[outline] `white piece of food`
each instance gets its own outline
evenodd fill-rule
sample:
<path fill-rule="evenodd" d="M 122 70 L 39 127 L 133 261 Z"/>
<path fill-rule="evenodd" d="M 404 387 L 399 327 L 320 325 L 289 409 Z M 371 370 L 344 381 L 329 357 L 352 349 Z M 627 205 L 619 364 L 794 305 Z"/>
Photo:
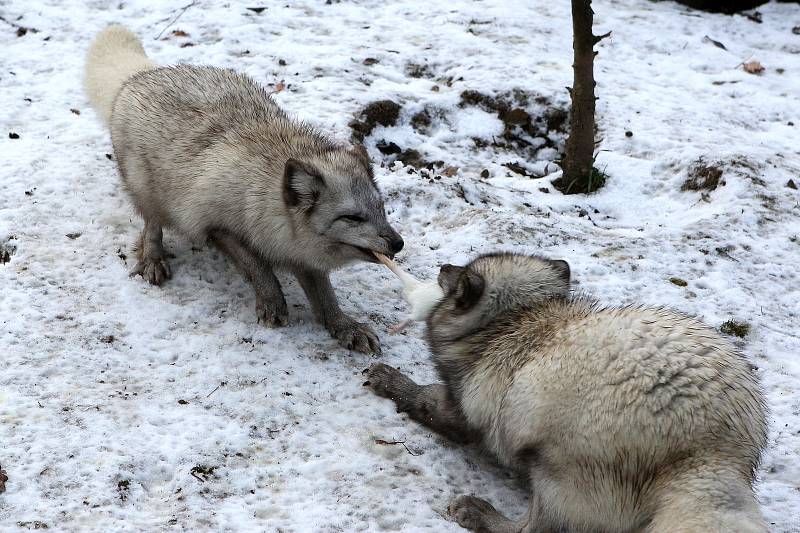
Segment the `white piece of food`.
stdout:
<path fill-rule="evenodd" d="M 409 316 L 409 319 L 413 321 L 423 321 L 429 316 L 438 301 L 445 296 L 437 281 L 424 282 L 420 281 L 400 268 L 396 263 L 384 255 L 376 253 L 376 257 L 385 265 L 400 279 L 403 284 L 403 297 L 409 304 L 411 308 Z M 400 330 L 407 325 L 408 321 L 405 322 L 395 328 L 395 332 Z"/>

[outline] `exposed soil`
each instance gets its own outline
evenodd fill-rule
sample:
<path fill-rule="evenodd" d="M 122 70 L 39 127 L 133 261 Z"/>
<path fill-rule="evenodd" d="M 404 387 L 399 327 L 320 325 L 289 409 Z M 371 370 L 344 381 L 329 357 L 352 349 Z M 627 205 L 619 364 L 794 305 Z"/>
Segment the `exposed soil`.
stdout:
<path fill-rule="evenodd" d="M 526 164 L 542 160 L 555 161 L 561 157 L 567 133 L 569 114 L 565 104 L 555 104 L 548 98 L 519 89 L 493 95 L 474 90 L 466 90 L 461 93 L 458 109 L 445 109 L 427 104 L 408 118 L 402 118 L 402 104 L 389 100 L 374 101 L 360 110 L 349 124 L 354 139 L 368 144 L 372 143 L 384 157 L 383 164 L 389 164 L 398 161 L 415 169 L 441 167 L 430 160 L 417 147 L 405 146 L 401 143 L 388 137 L 373 139 L 368 139 L 376 126 L 381 125 L 389 127 L 401 125 L 407 121 L 420 136 L 432 135 L 438 123 L 450 127 L 458 110 L 468 107 L 476 107 L 486 112 L 495 114 L 503 124 L 503 133 L 493 138 L 471 138 L 475 149 L 489 152 L 486 156 L 492 160 L 513 160 L 501 164 L 517 175 L 529 178 L 543 177 L 542 169 L 536 170 Z M 407 74 L 412 77 L 431 77 L 429 66 L 409 63 L 406 67 Z"/>
<path fill-rule="evenodd" d="M 390 100 L 381 100 L 370 103 L 357 114 L 355 119 L 348 124 L 353 132 L 353 137 L 362 142 L 372 131 L 377 125 L 388 126 L 394 126 L 396 123 L 400 114 L 401 106 L 395 102 Z"/>
<path fill-rule="evenodd" d="M 709 192 L 717 189 L 718 186 L 723 186 L 727 183 L 721 179 L 725 171 L 720 163 L 709 163 L 701 159 L 690 166 L 688 172 L 688 177 L 681 187 L 681 191 L 704 191 Z"/>
<path fill-rule="evenodd" d="M 739 321 L 733 319 L 729 319 L 723 323 L 720 327 L 720 331 L 725 334 L 738 337 L 743 338 L 747 336 L 750 330 L 750 326 L 748 323 Z"/>

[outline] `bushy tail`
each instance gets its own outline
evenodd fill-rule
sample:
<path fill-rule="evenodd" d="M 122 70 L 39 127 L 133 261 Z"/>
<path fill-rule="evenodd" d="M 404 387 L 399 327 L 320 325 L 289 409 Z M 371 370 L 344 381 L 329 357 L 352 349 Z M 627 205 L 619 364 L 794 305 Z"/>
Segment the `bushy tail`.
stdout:
<path fill-rule="evenodd" d="M 92 107 L 107 125 L 110 120 L 114 101 L 124 82 L 130 77 L 140 71 L 157 68 L 156 64 L 148 59 L 140 41 L 132 32 L 121 26 L 110 26 L 102 31 L 97 35 L 88 52 L 85 70 L 85 89 Z"/>

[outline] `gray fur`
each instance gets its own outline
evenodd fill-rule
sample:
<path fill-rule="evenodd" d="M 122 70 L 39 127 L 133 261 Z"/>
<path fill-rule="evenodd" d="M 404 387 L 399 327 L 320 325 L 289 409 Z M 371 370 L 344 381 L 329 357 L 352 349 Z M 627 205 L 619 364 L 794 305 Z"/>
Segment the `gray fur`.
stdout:
<path fill-rule="evenodd" d="M 532 483 L 528 515 L 518 521 L 507 520 L 486 501 L 464 495 L 452 501 L 448 511 L 461 525 L 475 531 L 502 532 L 576 531 L 581 532 L 767 532 L 752 487 L 766 437 L 765 404 L 758 382 L 743 356 L 714 330 L 693 319 L 668 310 L 641 307 L 603 308 L 587 298 L 569 296 L 569 265 L 537 257 L 507 254 L 481 256 L 465 267 L 443 266 L 439 280 L 446 294 L 427 321 L 427 335 L 443 385 L 418 386 L 398 370 L 384 365 L 372 365 L 367 384 L 416 420 L 444 434 L 477 438 L 506 465 L 524 471 Z"/>
<path fill-rule="evenodd" d="M 142 68 L 116 85 L 108 85 L 107 91 L 117 91 L 109 121 L 113 146 L 124 186 L 145 222 L 136 269 L 149 283 L 160 284 L 171 274 L 161 242 L 162 228 L 169 228 L 195 241 L 210 240 L 229 256 L 255 289 L 258 319 L 270 327 L 287 324 L 287 306 L 274 271 L 282 268 L 296 274 L 308 296 L 316 315 L 343 346 L 365 352 L 380 352 L 379 341 L 370 328 L 341 313 L 327 273 L 356 261 L 376 262 L 371 250 L 391 256 L 402 248 L 403 241 L 386 219 L 382 198 L 375 184 L 370 162 L 363 147 L 345 148 L 305 124 L 292 120 L 275 104 L 263 88 L 247 76 L 219 68 L 186 66 L 160 68 L 149 62 L 130 60 L 130 69 Z M 126 46 L 118 54 L 127 58 L 143 53 L 139 42 L 124 28 L 114 27 L 100 34 L 93 48 L 87 68 L 87 87 L 100 113 L 107 99 L 98 72 L 105 72 L 96 62 L 114 60 L 114 46 Z"/>

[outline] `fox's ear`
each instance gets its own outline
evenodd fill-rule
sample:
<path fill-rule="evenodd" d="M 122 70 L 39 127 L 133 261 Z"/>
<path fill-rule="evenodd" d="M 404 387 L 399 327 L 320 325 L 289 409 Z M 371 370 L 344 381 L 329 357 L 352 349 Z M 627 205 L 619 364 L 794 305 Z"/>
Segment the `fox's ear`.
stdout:
<path fill-rule="evenodd" d="M 294 159 L 289 159 L 285 164 L 283 188 L 283 197 L 287 206 L 305 210 L 309 209 L 314 206 L 320 194 L 325 187 L 325 183 L 319 171 L 311 165 Z"/>
<path fill-rule="evenodd" d="M 559 275 L 560 278 L 569 285 L 571 272 L 569 264 L 563 260 L 549 260 L 550 265 L 554 268 Z"/>
<path fill-rule="evenodd" d="M 485 285 L 484 278 L 479 274 L 469 269 L 465 268 L 461 272 L 455 292 L 455 298 L 456 308 L 463 311 L 467 311 L 477 303 L 484 291 Z"/>

